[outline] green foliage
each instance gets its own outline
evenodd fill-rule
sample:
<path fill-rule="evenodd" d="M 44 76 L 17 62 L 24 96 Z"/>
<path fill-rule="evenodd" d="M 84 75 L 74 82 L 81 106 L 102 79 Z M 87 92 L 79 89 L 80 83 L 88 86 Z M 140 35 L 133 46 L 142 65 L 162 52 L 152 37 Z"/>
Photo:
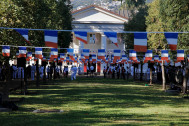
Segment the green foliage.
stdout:
<path fill-rule="evenodd" d="M 148 15 L 146 19 L 147 31 L 162 32 L 184 32 L 189 31 L 189 21 L 188 23 L 189 17 L 189 1 L 187 0 L 173 0 L 175 1 L 169 0 L 155 0 L 155 1 L 150 4 L 149 3 L 149 8 Z M 163 34 L 150 34 L 148 35 L 149 43 L 149 47 L 153 49 L 157 48 L 159 46 L 162 48 L 167 48 L 168 50 L 167 42 Z M 179 34 L 178 42 L 178 46 L 177 49 L 188 49 L 189 47 L 189 34 Z"/>
<path fill-rule="evenodd" d="M 72 8 L 70 0 L 1 0 L 0 3 L 0 19 L 1 17 L 0 23 L 0 27 L 21 28 L 42 29 L 56 29 L 58 30 L 63 29 L 68 30 L 72 30 L 72 26 L 71 24 L 72 20 L 72 16 L 71 14 Z M 0 45 L 15 45 L 22 46 L 27 45 L 27 44 L 22 36 L 14 30 L 0 30 L 0 35 L 2 36 L 0 39 Z M 29 39 L 33 46 L 45 46 L 44 39 L 44 32 L 42 31 L 29 31 Z M 58 37 L 59 37 L 58 42 L 59 47 L 64 48 L 68 48 L 71 41 L 71 34 L 70 32 L 64 33 L 66 32 L 59 32 Z M 11 55 L 15 55 L 15 49 L 16 51 L 15 47 L 14 50 L 11 50 Z"/>

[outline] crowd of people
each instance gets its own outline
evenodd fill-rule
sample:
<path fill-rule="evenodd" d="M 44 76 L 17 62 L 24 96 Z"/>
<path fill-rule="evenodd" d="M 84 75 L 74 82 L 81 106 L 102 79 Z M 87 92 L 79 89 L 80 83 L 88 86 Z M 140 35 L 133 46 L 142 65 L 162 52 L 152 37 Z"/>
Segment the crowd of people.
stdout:
<path fill-rule="evenodd" d="M 152 71 L 152 74 L 153 82 L 157 82 L 161 83 L 162 81 L 162 70 L 160 65 L 156 64 L 153 65 L 150 69 L 149 66 L 145 68 L 141 71 L 141 66 L 139 67 L 134 67 L 134 65 L 124 66 L 126 65 L 120 64 L 115 64 L 113 65 L 104 65 L 103 72 L 104 78 L 121 79 L 130 79 L 132 78 L 137 79 L 141 79 L 141 73 L 142 75 L 142 80 L 149 81 L 150 79 L 150 71 Z M 47 80 L 48 79 L 53 79 L 60 78 L 60 76 L 67 78 L 69 73 L 70 73 L 71 80 L 77 79 L 76 78 L 76 74 L 80 75 L 84 72 L 79 64 L 78 68 L 76 65 L 72 65 L 69 69 L 68 66 L 57 66 L 50 64 L 52 65 L 47 65 L 46 68 L 43 66 L 39 66 L 39 76 L 42 80 L 45 76 Z M 177 67 L 169 65 L 168 65 L 166 66 L 165 67 L 165 74 L 166 82 L 170 84 L 177 84 L 182 85 L 183 81 L 183 77 L 185 76 L 185 72 L 186 68 L 182 65 Z M 32 64 L 33 65 L 28 65 L 25 70 L 21 67 L 17 67 L 16 65 L 12 65 L 10 68 L 11 78 L 13 79 L 17 79 L 24 78 L 25 75 L 28 79 L 34 80 L 37 75 L 37 70 L 36 65 Z M 88 64 L 87 66 L 87 77 L 89 76 L 88 75 L 93 76 L 97 73 L 96 70 L 95 64 Z M 4 74 L 5 66 L 1 64 L 0 69 L 0 80 L 2 81 L 4 80 L 6 75 Z M 25 74 L 23 73 L 26 72 Z"/>

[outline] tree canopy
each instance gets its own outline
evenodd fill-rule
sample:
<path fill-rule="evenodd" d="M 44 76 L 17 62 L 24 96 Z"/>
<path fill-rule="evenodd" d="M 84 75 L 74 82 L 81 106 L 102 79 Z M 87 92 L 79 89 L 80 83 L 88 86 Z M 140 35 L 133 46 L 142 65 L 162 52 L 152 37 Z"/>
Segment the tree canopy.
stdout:
<path fill-rule="evenodd" d="M 70 0 L 1 0 L 0 3 L 0 19 L 1 17 L 0 23 L 0 27 L 19 28 L 43 29 L 55 29 L 60 30 L 58 29 L 72 30 L 72 26 L 71 24 L 72 20 L 72 16 L 71 14 L 72 8 Z M 22 46 L 27 45 L 27 44 L 22 36 L 14 30 L 6 30 L 0 29 L 0 34 L 1 36 L 0 41 L 1 45 L 15 45 Z M 43 46 L 45 45 L 44 40 L 44 32 L 42 31 L 29 31 L 29 39 L 33 46 Z M 58 43 L 59 47 L 69 47 L 69 45 L 71 41 L 71 33 L 69 32 L 59 32 L 58 37 Z"/>

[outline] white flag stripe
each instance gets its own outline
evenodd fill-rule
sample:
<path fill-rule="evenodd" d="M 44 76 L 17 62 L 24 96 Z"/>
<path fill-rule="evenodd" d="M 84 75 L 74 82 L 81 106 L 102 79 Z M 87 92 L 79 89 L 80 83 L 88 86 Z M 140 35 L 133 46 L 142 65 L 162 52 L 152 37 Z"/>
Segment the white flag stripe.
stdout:
<path fill-rule="evenodd" d="M 136 57 L 136 53 L 129 53 L 129 57 Z"/>
<path fill-rule="evenodd" d="M 177 45 L 177 39 L 169 38 L 167 38 L 168 44 L 175 45 Z"/>
<path fill-rule="evenodd" d="M 114 56 L 119 56 L 120 58 L 121 54 L 119 53 L 114 53 Z"/>
<path fill-rule="evenodd" d="M 152 53 L 147 53 L 146 52 L 145 57 L 152 57 Z"/>
<path fill-rule="evenodd" d="M 25 50 L 19 50 L 19 54 L 26 54 L 28 52 Z"/>
<path fill-rule="evenodd" d="M 168 57 L 168 53 L 163 53 L 162 52 L 161 57 Z"/>
<path fill-rule="evenodd" d="M 42 51 L 35 51 L 35 54 L 39 54 L 42 55 Z"/>
<path fill-rule="evenodd" d="M 51 36 L 45 36 L 45 41 L 56 43 L 57 43 L 58 39 L 57 37 Z"/>
<path fill-rule="evenodd" d="M 113 43 L 117 43 L 117 38 L 113 37 L 109 37 L 109 38 Z"/>
<path fill-rule="evenodd" d="M 184 57 L 184 54 L 183 53 L 179 53 L 178 52 L 177 57 Z"/>
<path fill-rule="evenodd" d="M 134 39 L 134 45 L 138 45 L 145 46 L 147 45 L 147 40 L 145 39 Z"/>
<path fill-rule="evenodd" d="M 27 40 L 28 40 L 28 35 L 21 35 Z"/>
<path fill-rule="evenodd" d="M 10 53 L 10 49 L 3 49 L 2 52 L 5 53 Z"/>
<path fill-rule="evenodd" d="M 75 34 L 75 36 L 82 39 L 87 41 L 87 36 L 85 37 L 86 36 L 81 36 L 77 34 Z"/>
<path fill-rule="evenodd" d="M 58 55 L 58 52 L 51 52 L 51 55 Z"/>
<path fill-rule="evenodd" d="M 105 56 L 105 53 L 98 53 L 98 56 Z"/>

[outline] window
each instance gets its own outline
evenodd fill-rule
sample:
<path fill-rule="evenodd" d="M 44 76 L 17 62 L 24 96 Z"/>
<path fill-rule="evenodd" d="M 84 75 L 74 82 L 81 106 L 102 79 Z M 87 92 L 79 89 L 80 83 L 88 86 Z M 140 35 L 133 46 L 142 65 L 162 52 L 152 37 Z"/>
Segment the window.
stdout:
<path fill-rule="evenodd" d="M 95 40 L 96 38 L 95 34 L 89 34 L 89 43 L 91 44 L 95 44 Z"/>

